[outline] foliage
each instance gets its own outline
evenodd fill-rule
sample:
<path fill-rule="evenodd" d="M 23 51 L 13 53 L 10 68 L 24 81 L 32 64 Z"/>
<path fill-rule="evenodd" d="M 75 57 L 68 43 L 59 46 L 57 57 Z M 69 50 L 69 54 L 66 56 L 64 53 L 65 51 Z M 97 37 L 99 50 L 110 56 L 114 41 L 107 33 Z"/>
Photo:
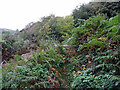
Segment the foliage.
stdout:
<path fill-rule="evenodd" d="M 28 40 L 34 43 L 35 43 L 39 44 L 40 40 L 49 40 L 47 39 L 57 40 L 61 42 L 62 41 L 69 37 L 71 32 L 74 27 L 73 26 L 73 20 L 72 16 L 66 16 L 65 18 L 63 17 L 57 17 L 54 15 L 48 15 L 50 16 L 42 17 L 40 21 L 37 22 L 32 24 L 32 26 L 30 23 L 30 27 L 28 23 L 27 28 L 23 28 L 25 29 L 21 30 L 21 33 L 19 33 L 21 37 L 22 37 L 26 40 Z"/>
<path fill-rule="evenodd" d="M 65 63 L 62 60 L 63 56 L 59 54 L 56 52 L 54 47 L 49 47 L 45 48 L 48 50 L 44 51 L 42 50 L 45 50 L 39 47 L 38 48 L 39 52 L 33 52 L 33 57 L 29 58 L 26 60 L 21 57 L 17 55 L 15 57 L 16 63 L 13 63 L 12 58 L 9 62 L 8 64 L 7 62 L 5 68 L 3 65 L 3 87 L 10 88 L 47 88 L 56 87 L 60 87 L 59 82 L 61 82 L 61 74 L 58 72 L 60 72 L 59 68 L 57 71 L 57 68 L 63 67 L 61 66 Z"/>
<path fill-rule="evenodd" d="M 72 88 L 82 88 L 80 87 L 87 88 L 106 88 L 119 87 L 120 81 L 119 73 L 116 71 L 120 71 L 120 67 L 116 65 L 120 64 L 119 63 L 119 42 L 120 44 L 119 40 L 120 39 L 115 37 L 119 37 L 119 30 L 118 26 L 119 22 L 118 21 L 118 17 L 120 15 L 118 15 L 114 17 L 113 17 L 108 20 L 105 20 L 103 17 L 99 16 L 94 17 L 90 18 L 84 22 L 84 24 L 77 27 L 73 33 L 73 35 L 69 40 L 68 38 L 68 43 L 70 43 L 74 45 L 77 43 L 79 46 L 78 50 L 81 55 L 80 55 L 78 59 L 82 60 L 81 63 L 85 64 L 85 66 L 89 69 L 84 70 L 84 72 L 77 70 L 78 71 L 72 76 L 75 76 L 71 85 Z M 82 58 L 84 55 L 86 59 L 82 59 Z M 77 72 L 81 72 L 83 73 L 78 74 Z M 82 63 L 86 61 L 89 63 Z M 115 77 L 114 79 L 112 78 Z M 90 68 L 91 67 L 93 68 Z"/>
<path fill-rule="evenodd" d="M 2 58 L 4 60 L 9 60 L 9 58 L 10 58 L 15 54 L 21 54 L 26 51 L 26 49 L 28 45 L 28 43 L 27 42 L 22 39 L 24 38 L 22 38 L 18 35 L 13 34 L 8 31 L 4 32 L 2 34 L 2 41 L 3 39 L 2 46 L 2 55 L 3 53 Z"/>
<path fill-rule="evenodd" d="M 85 74 L 81 75 L 81 74 L 77 77 L 76 77 L 74 81 L 71 86 L 73 87 L 71 88 L 82 88 L 80 87 L 87 88 L 109 88 L 118 87 L 118 82 L 119 82 L 117 78 L 117 80 L 115 79 L 112 80 L 111 77 L 111 75 L 106 75 L 108 74 L 102 75 L 95 76 L 93 75 L 88 74 L 90 75 Z"/>
<path fill-rule="evenodd" d="M 72 16 L 73 16 L 75 21 L 73 22 L 77 25 L 75 26 L 79 26 L 77 24 L 79 21 L 79 19 L 87 19 L 92 16 L 95 16 L 99 14 L 101 15 L 105 14 L 108 15 L 106 16 L 110 18 L 117 15 L 119 12 L 119 2 L 91 2 L 87 4 L 83 4 L 76 7 L 73 11 Z"/>
<path fill-rule="evenodd" d="M 0 90 L 2 87 L 2 66 L 0 64 Z"/>
<path fill-rule="evenodd" d="M 105 16 L 92 16 L 92 8 L 90 17 L 86 20 L 80 18 L 77 22 L 77 27 L 73 27 L 73 16 L 60 17 L 56 17 L 53 15 L 41 18 L 39 22 L 34 23 L 30 23 L 21 31 L 16 34 L 12 34 L 8 32 L 3 32 L 3 39 L 1 43 L 4 43 L 2 48 L 3 52 L 3 56 L 7 57 L 9 61 L 2 62 L 2 88 L 16 88 L 20 89 L 27 88 L 72 88 L 80 89 L 79 88 L 110 88 L 118 87 L 119 89 L 120 83 L 120 60 L 119 62 L 120 54 L 120 30 L 118 25 L 120 24 L 119 20 L 119 14 L 109 19 Z M 82 6 L 82 12 L 87 9 L 86 6 Z M 88 17 L 86 13 L 85 18 Z M 66 45 L 63 45 L 63 41 Z M 12 55 L 12 58 L 8 57 Z M 28 50 L 31 52 L 26 52 Z M 87 7 L 90 7 L 89 4 Z"/>

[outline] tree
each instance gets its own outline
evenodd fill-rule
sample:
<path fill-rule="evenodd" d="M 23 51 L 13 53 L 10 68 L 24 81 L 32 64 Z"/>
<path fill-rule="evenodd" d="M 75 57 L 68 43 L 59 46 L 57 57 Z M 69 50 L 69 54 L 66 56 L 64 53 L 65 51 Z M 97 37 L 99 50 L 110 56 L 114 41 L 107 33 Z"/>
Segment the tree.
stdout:
<path fill-rule="evenodd" d="M 43 17 L 40 19 L 41 20 L 37 22 L 32 24 L 30 27 L 26 28 L 25 28 L 21 31 L 20 36 L 24 38 L 26 41 L 27 39 L 33 43 L 39 44 L 39 41 L 42 40 L 50 39 L 57 40 L 61 42 L 71 34 L 73 27 L 74 29 L 73 24 L 73 17 L 71 16 L 61 17 L 57 17 L 54 15 L 48 15 L 50 16 Z"/>
<path fill-rule="evenodd" d="M 101 15 L 106 14 L 108 18 L 115 16 L 119 13 L 120 13 L 119 7 L 120 8 L 119 4 L 120 4 L 119 2 L 90 2 L 90 3 L 83 5 L 85 4 L 83 4 L 79 6 L 74 9 L 72 15 L 74 19 L 74 24 L 76 25 L 79 21 L 79 19 L 87 19 L 92 16 L 95 16 L 99 14 Z"/>

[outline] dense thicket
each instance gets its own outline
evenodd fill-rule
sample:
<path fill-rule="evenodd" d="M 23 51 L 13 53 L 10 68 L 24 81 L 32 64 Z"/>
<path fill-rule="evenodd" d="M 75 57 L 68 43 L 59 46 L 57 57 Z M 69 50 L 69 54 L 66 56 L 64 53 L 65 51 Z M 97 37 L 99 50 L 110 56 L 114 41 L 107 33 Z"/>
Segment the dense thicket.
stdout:
<path fill-rule="evenodd" d="M 38 45 L 39 46 L 46 40 L 52 40 L 56 41 L 61 42 L 65 40 L 71 36 L 72 29 L 74 28 L 73 23 L 73 17 L 71 16 L 61 17 L 57 17 L 54 15 L 49 15 L 51 16 L 42 17 L 41 20 L 35 23 L 32 22 L 27 25 L 26 26 L 24 29 L 19 32 L 17 32 L 14 34 L 12 34 L 12 33 L 8 31 L 4 31 L 2 34 L 3 38 L 1 39 L 3 39 L 2 44 L 3 49 L 2 50 L 3 54 L 2 57 L 2 61 L 7 61 L 11 58 L 12 58 L 14 54 L 18 54 L 21 55 L 23 53 L 29 52 L 31 48 L 32 49 L 36 49 Z"/>
<path fill-rule="evenodd" d="M 3 31 L 2 34 L 2 40 L 1 44 L 2 48 L 2 61 L 5 61 L 3 60 L 8 61 L 9 61 L 9 59 L 13 57 L 13 55 L 17 54 L 21 54 L 25 52 L 29 44 L 28 42 L 23 39 L 23 38 L 18 35 L 15 35 L 8 31 Z"/>
<path fill-rule="evenodd" d="M 21 31 L 14 34 L 9 33 L 11 32 L 3 32 L 3 41 L 2 39 L 3 47 L 2 46 L 3 53 L 3 57 L 7 57 L 8 61 L 2 64 L 2 88 L 16 88 L 20 89 L 27 88 L 73 88 L 77 89 L 84 88 L 106 88 L 110 89 L 115 88 L 115 89 L 120 87 L 120 48 L 120 26 L 119 28 L 120 23 L 119 18 L 120 20 L 120 14 L 118 14 L 117 3 L 112 3 L 113 6 L 116 12 L 112 14 L 109 18 L 104 15 L 96 15 L 99 13 L 93 13 L 92 9 L 89 14 L 90 15 L 86 14 L 87 18 L 75 17 L 70 16 L 62 17 L 57 17 L 53 15 L 41 18 L 41 20 L 35 23 L 30 23 Z M 82 7 L 77 10 L 83 10 L 80 12 L 84 13 L 88 8 L 94 8 L 95 10 L 98 5 L 102 5 L 97 12 L 105 14 L 103 12 L 102 6 L 107 5 L 109 6 L 111 3 L 90 3 Z M 78 21 L 76 23 L 77 27 L 74 27 L 73 19 Z M 95 4 L 96 6 L 91 7 L 90 4 Z M 76 15 L 81 14 L 77 12 Z M 10 60 L 10 56 L 14 56 L 11 58 Z M 6 58 L 3 58 L 4 61 Z M 117 7 L 116 10 L 115 6 Z M 26 52 L 29 51 L 29 53 Z"/>
<path fill-rule="evenodd" d="M 92 16 L 95 16 L 99 14 L 101 15 L 105 15 L 105 13 L 108 18 L 115 16 L 119 13 L 120 13 L 120 8 L 119 10 L 120 6 L 119 4 L 120 4 L 119 2 L 91 2 L 87 4 L 83 4 L 81 5 L 76 7 L 73 11 L 72 16 L 73 16 L 75 21 L 74 22 L 76 25 L 78 21 L 79 23 L 79 19 L 87 19 Z"/>
<path fill-rule="evenodd" d="M 112 84 L 116 82 L 120 82 L 120 76 L 119 78 L 120 72 L 119 74 L 120 66 L 120 60 L 119 62 L 120 54 L 120 30 L 118 24 L 119 24 L 118 19 L 118 15 L 114 17 L 113 17 L 108 20 L 105 20 L 105 18 L 100 16 L 92 17 L 85 21 L 84 24 L 80 25 L 79 27 L 75 28 L 71 38 L 68 39 L 68 43 L 74 45 L 78 45 L 78 53 L 79 58 L 76 60 L 78 61 L 87 68 L 85 71 L 77 76 L 75 76 L 75 78 L 73 81 L 73 87 L 77 88 L 84 87 L 89 87 L 87 88 L 94 87 L 99 87 L 100 89 L 100 85 L 104 85 L 102 86 L 108 88 L 115 85 Z M 97 79 L 98 81 L 94 80 Z M 109 77 L 109 81 L 108 79 Z"/>
<path fill-rule="evenodd" d="M 41 45 L 42 46 L 38 47 L 38 52 L 33 52 L 32 54 L 33 56 L 26 59 L 20 56 L 16 55 L 15 57 L 16 63 L 13 63 L 12 59 L 4 66 L 3 67 L 3 87 L 20 88 L 24 87 L 29 88 L 43 88 L 41 87 L 48 88 L 52 87 L 55 88 L 61 87 L 82 88 L 102 88 L 102 87 L 106 88 L 119 87 L 120 83 L 119 71 L 120 69 L 119 65 L 120 65 L 119 59 L 120 57 L 119 53 L 120 49 L 120 31 L 118 27 L 119 22 L 118 21 L 118 15 L 114 17 L 109 19 L 110 20 L 105 20 L 105 18 L 100 16 L 92 17 L 87 20 L 77 28 L 74 28 L 72 35 L 67 41 L 66 43 L 79 46 L 77 51 L 79 51 L 77 53 L 72 51 L 72 55 L 73 53 L 75 54 L 70 56 L 70 52 L 66 51 L 60 46 L 59 45 L 57 49 L 51 43 L 51 41 Z M 47 44 L 47 47 L 44 46 Z"/>
<path fill-rule="evenodd" d="M 74 27 L 73 26 L 73 20 L 72 16 L 66 16 L 65 18 L 63 17 L 55 17 L 55 15 L 51 15 L 46 17 L 41 18 L 41 20 L 37 22 L 32 24 L 28 24 L 26 28 L 21 31 L 20 35 L 23 37 L 25 38 L 23 39 L 27 39 L 33 42 L 34 43 L 38 43 L 39 45 L 39 41 L 38 40 L 46 39 L 49 40 L 47 39 L 57 40 L 61 42 L 62 41 L 69 37 L 71 35 L 71 31 Z"/>

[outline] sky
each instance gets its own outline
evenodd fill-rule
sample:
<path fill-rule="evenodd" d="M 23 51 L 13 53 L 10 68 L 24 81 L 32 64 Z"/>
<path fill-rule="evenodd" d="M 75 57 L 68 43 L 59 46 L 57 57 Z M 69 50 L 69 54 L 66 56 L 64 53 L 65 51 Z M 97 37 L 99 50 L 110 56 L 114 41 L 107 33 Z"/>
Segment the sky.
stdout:
<path fill-rule="evenodd" d="M 15 30 L 19 29 L 17 30 L 19 30 L 23 29 L 28 23 L 33 22 L 39 21 L 41 17 L 51 15 L 49 14 L 54 14 L 56 16 L 66 16 L 72 14 L 72 12 L 75 8 L 77 6 L 83 3 L 87 3 L 92 0 L 0 0 L 0 28 L 5 28 Z"/>

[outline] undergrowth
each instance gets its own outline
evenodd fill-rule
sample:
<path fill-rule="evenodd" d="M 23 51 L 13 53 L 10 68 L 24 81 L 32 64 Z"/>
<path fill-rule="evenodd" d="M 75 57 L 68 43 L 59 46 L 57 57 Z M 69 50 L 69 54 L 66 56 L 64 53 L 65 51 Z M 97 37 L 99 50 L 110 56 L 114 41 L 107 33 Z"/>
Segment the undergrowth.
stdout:
<path fill-rule="evenodd" d="M 58 88 L 78 88 L 76 89 L 83 88 L 109 88 L 120 87 L 120 60 L 119 62 L 120 56 L 120 30 L 118 24 L 120 24 L 118 21 L 118 17 L 120 15 L 117 15 L 117 16 L 113 17 L 108 20 L 105 17 L 101 16 L 92 17 L 87 20 L 84 20 L 82 24 L 79 25 L 79 27 L 73 29 L 72 36 L 67 40 L 66 44 L 72 45 L 76 45 L 78 47 L 77 51 L 69 50 L 65 50 L 65 48 L 60 45 L 57 46 L 59 47 L 53 47 L 55 46 L 48 44 L 47 46 L 49 47 L 42 46 L 38 47 L 38 52 L 33 52 L 32 54 L 33 56 L 29 58 L 25 59 L 21 56 L 15 55 L 15 57 L 16 63 L 13 63 L 13 59 L 12 59 L 7 63 L 2 66 L 3 67 L 2 71 L 3 75 L 2 81 L 3 81 L 2 87 L 5 88 Z"/>

